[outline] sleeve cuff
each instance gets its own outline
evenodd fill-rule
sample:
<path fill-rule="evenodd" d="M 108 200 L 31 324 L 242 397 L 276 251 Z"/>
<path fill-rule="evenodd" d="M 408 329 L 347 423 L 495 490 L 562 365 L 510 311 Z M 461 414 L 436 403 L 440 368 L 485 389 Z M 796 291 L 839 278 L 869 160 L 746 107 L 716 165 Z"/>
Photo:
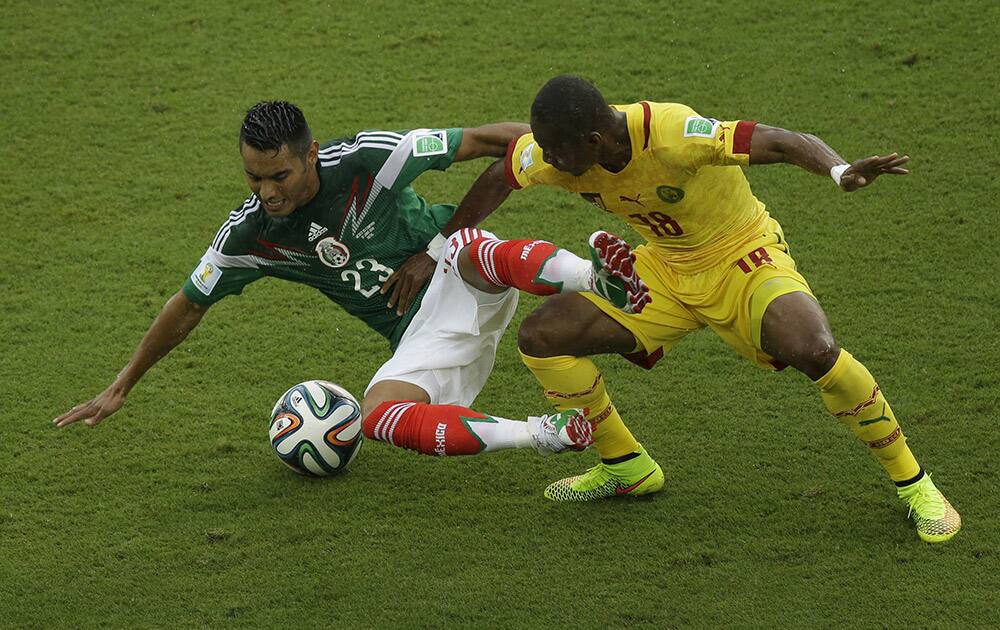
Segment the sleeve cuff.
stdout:
<path fill-rule="evenodd" d="M 515 149 L 517 144 L 521 137 L 513 138 L 508 145 L 504 163 L 504 172 L 506 181 L 511 188 L 516 190 L 522 188 L 521 184 L 519 183 L 513 170 L 513 162 Z"/>

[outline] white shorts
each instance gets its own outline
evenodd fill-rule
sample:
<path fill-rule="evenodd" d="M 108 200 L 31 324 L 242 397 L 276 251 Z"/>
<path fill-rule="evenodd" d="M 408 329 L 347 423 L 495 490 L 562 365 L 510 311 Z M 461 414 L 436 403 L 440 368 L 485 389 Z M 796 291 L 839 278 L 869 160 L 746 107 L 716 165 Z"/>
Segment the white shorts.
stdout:
<path fill-rule="evenodd" d="M 518 290 L 510 289 L 498 294 L 485 293 L 465 283 L 458 270 L 457 256 L 461 249 L 480 236 L 496 238 L 491 232 L 475 229 L 462 229 L 448 238 L 420 307 L 405 332 L 394 354 L 376 373 L 366 389 L 366 395 L 376 383 L 386 380 L 398 380 L 416 385 L 426 391 L 432 404 L 449 404 L 469 407 L 483 388 L 494 364 L 498 342 L 513 317 L 518 301 Z"/>

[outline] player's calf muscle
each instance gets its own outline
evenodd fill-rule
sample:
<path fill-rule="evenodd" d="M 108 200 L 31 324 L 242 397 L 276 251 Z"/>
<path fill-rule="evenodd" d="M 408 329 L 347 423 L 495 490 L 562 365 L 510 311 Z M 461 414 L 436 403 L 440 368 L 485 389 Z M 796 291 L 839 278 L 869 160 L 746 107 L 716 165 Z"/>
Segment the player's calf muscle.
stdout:
<path fill-rule="evenodd" d="M 594 306 L 590 301 L 575 294 L 556 295 L 533 312 L 522 322 L 518 334 L 518 347 L 525 355 L 541 358 L 564 355 L 581 356 L 603 353 L 629 353 L 635 348 L 635 340 L 631 333 Z"/>

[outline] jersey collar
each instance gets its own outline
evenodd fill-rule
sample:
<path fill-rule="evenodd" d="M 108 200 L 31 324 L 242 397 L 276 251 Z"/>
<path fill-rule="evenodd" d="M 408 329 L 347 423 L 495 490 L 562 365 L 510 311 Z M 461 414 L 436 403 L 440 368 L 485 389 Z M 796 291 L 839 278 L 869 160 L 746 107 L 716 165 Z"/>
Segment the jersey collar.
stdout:
<path fill-rule="evenodd" d="M 621 172 L 628 168 L 635 160 L 640 153 L 648 148 L 650 140 L 651 116 L 650 106 L 647 102 L 643 101 L 639 103 L 627 105 L 612 105 L 611 107 L 617 111 L 625 113 L 627 126 L 631 147 L 631 154 L 630 161 Z"/>

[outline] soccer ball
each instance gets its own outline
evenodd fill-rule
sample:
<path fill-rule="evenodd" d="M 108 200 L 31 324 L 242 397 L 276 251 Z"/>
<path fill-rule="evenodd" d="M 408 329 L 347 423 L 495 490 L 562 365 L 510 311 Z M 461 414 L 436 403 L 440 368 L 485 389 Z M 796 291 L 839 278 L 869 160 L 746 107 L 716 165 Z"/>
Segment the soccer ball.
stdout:
<path fill-rule="evenodd" d="M 362 421 L 359 403 L 348 391 L 337 385 L 327 381 L 314 380 L 298 384 L 288 390 L 279 398 L 272 411 L 269 432 L 271 445 L 281 461 L 300 474 L 315 476 L 330 476 L 344 471 L 357 454 L 362 443 Z"/>

